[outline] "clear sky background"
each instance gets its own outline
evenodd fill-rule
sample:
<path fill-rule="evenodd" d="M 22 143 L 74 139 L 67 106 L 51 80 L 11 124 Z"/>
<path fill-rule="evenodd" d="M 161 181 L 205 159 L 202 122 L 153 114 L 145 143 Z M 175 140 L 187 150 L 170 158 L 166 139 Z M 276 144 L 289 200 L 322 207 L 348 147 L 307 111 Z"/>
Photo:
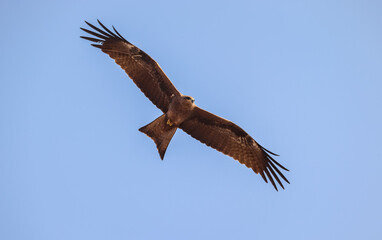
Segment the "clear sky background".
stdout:
<path fill-rule="evenodd" d="M 4 1 L 0 2 L 1 37 L 0 60 L 0 240 L 100 239 L 382 239 L 382 152 L 382 1 L 353 1 L 122 1 Z M 277 160 L 292 171 L 285 174 L 292 184 L 277 192 L 249 169 L 230 158 L 198 142 L 180 130 L 174 136 L 162 162 L 153 141 L 137 130 L 162 114 L 138 89 L 122 70 L 106 55 L 79 37 L 85 20 L 95 23 L 98 17 L 107 26 L 114 25 L 124 37 L 145 51 L 157 61 L 180 91 L 195 98 L 198 106 L 237 123 L 265 147 L 279 154 Z"/>

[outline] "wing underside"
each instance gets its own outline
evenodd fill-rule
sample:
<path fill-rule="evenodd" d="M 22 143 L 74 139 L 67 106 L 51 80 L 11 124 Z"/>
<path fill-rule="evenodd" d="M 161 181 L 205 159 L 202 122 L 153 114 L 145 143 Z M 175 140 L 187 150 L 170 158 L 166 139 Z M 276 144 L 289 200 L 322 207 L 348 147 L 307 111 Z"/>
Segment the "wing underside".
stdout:
<path fill-rule="evenodd" d="M 278 168 L 288 171 L 288 170 L 276 161 L 271 155 L 277 155 L 269 151 L 260 145 L 249 135 L 243 130 L 235 124 L 227 120 L 212 114 L 200 108 L 196 107 L 191 117 L 180 125 L 180 128 L 193 137 L 203 143 L 223 153 L 232 157 L 261 175 L 265 182 L 270 181 L 277 191 L 276 181 L 283 189 L 284 187 L 279 177 L 281 177 L 285 182 L 290 183 Z"/>
<path fill-rule="evenodd" d="M 93 37 L 82 36 L 80 37 L 95 43 L 92 46 L 99 48 L 110 56 L 129 76 L 151 102 L 165 113 L 167 110 L 172 96 L 179 96 L 180 94 L 162 70 L 157 62 L 144 52 L 123 38 L 113 26 L 114 32 L 105 27 L 99 20 L 98 22 L 102 29 L 99 28 L 87 22 L 86 22 L 94 31 L 82 28 L 81 29 Z"/>

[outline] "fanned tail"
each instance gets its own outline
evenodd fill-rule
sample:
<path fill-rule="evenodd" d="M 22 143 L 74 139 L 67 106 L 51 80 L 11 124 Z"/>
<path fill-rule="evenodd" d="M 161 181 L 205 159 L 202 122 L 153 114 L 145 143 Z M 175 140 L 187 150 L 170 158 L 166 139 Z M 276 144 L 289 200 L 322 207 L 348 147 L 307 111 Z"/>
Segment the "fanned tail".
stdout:
<path fill-rule="evenodd" d="M 171 140 L 177 129 L 177 127 L 168 125 L 167 123 L 167 119 L 168 120 L 165 114 L 163 114 L 152 122 L 145 126 L 140 128 L 139 131 L 143 132 L 144 133 L 152 139 L 155 143 L 157 147 L 160 156 L 162 160 L 163 160 L 166 150 Z"/>

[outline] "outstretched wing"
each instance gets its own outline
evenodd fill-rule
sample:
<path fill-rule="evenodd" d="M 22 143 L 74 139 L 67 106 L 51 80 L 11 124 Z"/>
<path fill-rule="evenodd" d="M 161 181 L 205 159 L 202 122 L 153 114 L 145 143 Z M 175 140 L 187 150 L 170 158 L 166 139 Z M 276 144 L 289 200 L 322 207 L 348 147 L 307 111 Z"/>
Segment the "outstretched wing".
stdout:
<path fill-rule="evenodd" d="M 145 95 L 155 105 L 165 113 L 166 112 L 172 96 L 179 96 L 180 94 L 162 70 L 157 62 L 144 52 L 123 38 L 113 26 L 114 32 L 113 32 L 108 29 L 98 20 L 98 22 L 103 29 L 98 28 L 91 24 L 85 21 L 90 27 L 96 31 L 96 32 L 81 28 L 84 31 L 98 38 L 82 36 L 80 37 L 95 43 L 92 46 L 99 48 L 110 56 L 123 69 L 141 90 Z"/>
<path fill-rule="evenodd" d="M 272 155 L 279 156 L 267 150 L 257 143 L 253 138 L 237 125 L 232 122 L 217 116 L 197 107 L 195 107 L 190 118 L 181 124 L 179 127 L 194 138 L 211 147 L 223 153 L 232 157 L 249 168 L 252 168 L 255 173 L 259 173 L 266 182 L 268 178 L 277 191 L 277 187 L 274 180 L 274 178 L 283 189 L 284 187 L 279 178 L 279 176 L 288 183 L 290 183 L 277 167 L 287 171 L 290 171 L 273 159 Z"/>

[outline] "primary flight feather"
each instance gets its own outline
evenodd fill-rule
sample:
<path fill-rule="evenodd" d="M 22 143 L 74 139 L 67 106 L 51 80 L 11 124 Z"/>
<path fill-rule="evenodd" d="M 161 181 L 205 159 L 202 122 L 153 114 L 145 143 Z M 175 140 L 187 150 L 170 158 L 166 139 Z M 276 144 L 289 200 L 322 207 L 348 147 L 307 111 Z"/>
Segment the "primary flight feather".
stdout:
<path fill-rule="evenodd" d="M 265 182 L 270 181 L 277 191 L 276 181 L 283 189 L 284 187 L 279 176 L 287 183 L 290 183 L 279 169 L 289 171 L 275 160 L 271 155 L 277 155 L 267 150 L 256 142 L 253 138 L 242 129 L 234 123 L 206 111 L 196 106 L 192 97 L 181 94 L 175 87 L 163 71 L 157 62 L 144 52 L 123 38 L 113 26 L 114 32 L 107 28 L 98 20 L 101 29 L 85 21 L 94 31 L 82 28 L 81 29 L 94 37 L 81 36 L 80 37 L 95 43 L 92 46 L 99 48 L 105 53 L 109 55 L 129 76 L 151 102 L 161 110 L 163 114 L 151 123 L 139 129 L 139 130 L 147 135 L 154 140 L 161 158 L 163 159 L 168 145 L 176 131 L 179 128 L 201 142 L 225 154 L 230 156 L 262 176 Z"/>

